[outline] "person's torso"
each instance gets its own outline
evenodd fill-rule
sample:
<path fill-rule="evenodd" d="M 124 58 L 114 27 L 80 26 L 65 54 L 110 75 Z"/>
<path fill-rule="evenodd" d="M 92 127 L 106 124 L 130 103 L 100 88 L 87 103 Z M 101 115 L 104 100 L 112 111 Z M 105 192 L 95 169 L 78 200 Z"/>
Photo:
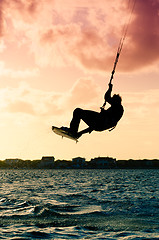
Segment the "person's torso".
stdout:
<path fill-rule="evenodd" d="M 103 115 L 103 117 L 108 118 L 109 118 L 109 120 L 114 122 L 115 125 L 121 118 L 123 114 L 124 110 L 122 105 L 120 104 L 116 105 L 118 104 L 114 105 L 110 105 L 112 106 L 106 110 L 102 113 Z"/>

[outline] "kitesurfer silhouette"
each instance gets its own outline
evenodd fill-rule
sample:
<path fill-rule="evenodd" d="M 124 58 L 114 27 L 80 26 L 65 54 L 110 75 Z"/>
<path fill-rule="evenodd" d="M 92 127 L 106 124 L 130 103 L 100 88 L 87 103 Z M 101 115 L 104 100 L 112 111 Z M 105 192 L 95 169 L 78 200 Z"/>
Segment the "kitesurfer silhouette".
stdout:
<path fill-rule="evenodd" d="M 69 128 L 65 127 L 60 128 L 64 130 L 70 134 L 75 138 L 80 138 L 83 134 L 87 133 L 91 133 L 94 129 L 94 131 L 102 131 L 115 128 L 115 127 L 122 116 L 124 111 L 122 104 L 121 105 L 122 100 L 121 96 L 117 94 L 114 94 L 111 98 L 111 94 L 113 85 L 109 82 L 109 87 L 106 93 L 105 94 L 105 102 L 108 102 L 111 106 L 107 109 L 105 110 L 102 106 L 100 112 L 96 112 L 91 110 L 84 110 L 80 108 L 76 108 L 73 113 L 73 117 L 70 123 L 70 127 Z M 88 128 L 78 132 L 79 125 L 81 120 L 83 120 L 88 126 Z"/>

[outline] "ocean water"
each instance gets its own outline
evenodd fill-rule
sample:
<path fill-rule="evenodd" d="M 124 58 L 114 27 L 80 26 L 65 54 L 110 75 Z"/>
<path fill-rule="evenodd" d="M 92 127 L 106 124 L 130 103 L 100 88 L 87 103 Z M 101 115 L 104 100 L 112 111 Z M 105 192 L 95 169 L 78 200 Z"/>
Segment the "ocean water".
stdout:
<path fill-rule="evenodd" d="M 159 239 L 159 170 L 110 170 L 105 170 L 0 170 L 0 239 L 63 239 L 104 239 L 117 240 Z"/>

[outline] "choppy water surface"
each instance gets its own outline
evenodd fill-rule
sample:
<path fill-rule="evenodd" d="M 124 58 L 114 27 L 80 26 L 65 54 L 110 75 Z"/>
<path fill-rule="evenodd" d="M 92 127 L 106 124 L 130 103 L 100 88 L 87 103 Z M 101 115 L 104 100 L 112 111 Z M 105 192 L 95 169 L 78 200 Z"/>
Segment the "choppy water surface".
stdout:
<path fill-rule="evenodd" d="M 135 239 L 159 239 L 159 170 L 0 170 L 0 239 L 95 239 L 116 239 L 120 240 Z"/>

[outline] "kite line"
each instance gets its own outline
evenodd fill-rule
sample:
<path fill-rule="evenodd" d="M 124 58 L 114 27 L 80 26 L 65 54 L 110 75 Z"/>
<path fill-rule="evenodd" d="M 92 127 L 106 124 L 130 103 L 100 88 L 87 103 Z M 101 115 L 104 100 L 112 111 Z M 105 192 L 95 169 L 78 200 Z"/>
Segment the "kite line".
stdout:
<path fill-rule="evenodd" d="M 129 17 L 128 21 L 125 24 L 123 29 L 123 33 L 121 38 L 119 42 L 119 45 L 117 51 L 116 57 L 115 59 L 113 68 L 110 79 L 109 84 L 112 84 L 112 82 L 115 72 L 116 68 L 119 58 L 120 54 L 122 50 L 123 46 L 127 33 L 128 29 L 131 19 L 135 6 L 136 2 L 136 0 L 134 0 L 133 3 Z M 104 101 L 103 106 L 100 108 L 104 108 L 106 104 L 106 100 L 105 99 Z M 130 5 L 130 1 L 132 0 L 129 0 L 128 6 Z M 105 98 L 105 97 L 104 95 L 104 100 Z"/>

